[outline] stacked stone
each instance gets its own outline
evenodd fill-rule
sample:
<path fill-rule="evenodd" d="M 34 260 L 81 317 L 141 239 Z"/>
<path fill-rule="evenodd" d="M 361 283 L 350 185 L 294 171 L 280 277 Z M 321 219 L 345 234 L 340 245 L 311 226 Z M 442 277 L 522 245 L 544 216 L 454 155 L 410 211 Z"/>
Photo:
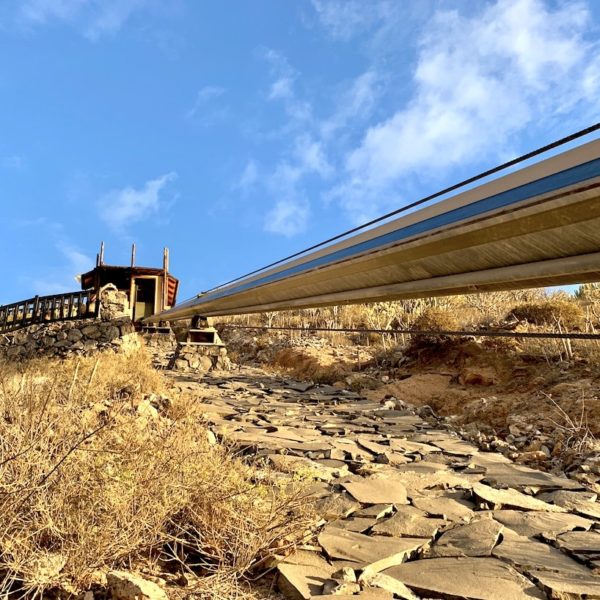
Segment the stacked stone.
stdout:
<path fill-rule="evenodd" d="M 43 324 L 35 324 L 21 330 L 0 337 L 0 356 L 13 360 L 27 359 L 38 356 L 51 357 L 63 357 L 71 355 L 87 355 L 92 354 L 100 350 L 109 349 L 119 350 L 126 346 L 130 347 L 138 344 L 131 319 L 123 317 L 110 321 L 102 321 L 91 319 L 76 321 L 68 321 Z"/>
<path fill-rule="evenodd" d="M 231 370 L 231 362 L 227 355 L 227 348 L 220 346 L 208 346 L 179 344 L 177 352 L 174 358 L 172 368 L 179 371 L 188 372 L 206 372 L 212 369 L 227 370 Z"/>
<path fill-rule="evenodd" d="M 171 332 L 169 333 L 145 333 L 141 334 L 145 344 L 151 355 L 153 366 L 158 369 L 167 369 L 174 359 L 177 343 L 175 333 Z"/>

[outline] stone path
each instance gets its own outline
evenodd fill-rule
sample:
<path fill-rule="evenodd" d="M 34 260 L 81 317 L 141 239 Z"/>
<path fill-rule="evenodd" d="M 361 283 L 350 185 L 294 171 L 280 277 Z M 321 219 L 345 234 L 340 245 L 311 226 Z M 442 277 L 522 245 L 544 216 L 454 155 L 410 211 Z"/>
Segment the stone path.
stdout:
<path fill-rule="evenodd" d="M 441 426 L 429 423 L 412 412 L 391 409 L 365 399 L 356 394 L 328 386 L 315 386 L 264 375 L 262 371 L 247 369 L 241 372 L 193 380 L 193 376 L 172 375 L 175 385 L 198 394 L 214 433 L 267 459 L 276 470 L 313 478 L 318 510 L 324 521 L 314 550 L 299 550 L 278 565 L 278 588 L 291 599 L 324 598 L 378 600 L 395 598 L 504 600 L 540 598 L 600 599 L 600 503 L 577 482 L 511 463 L 498 453 L 482 452 Z"/>

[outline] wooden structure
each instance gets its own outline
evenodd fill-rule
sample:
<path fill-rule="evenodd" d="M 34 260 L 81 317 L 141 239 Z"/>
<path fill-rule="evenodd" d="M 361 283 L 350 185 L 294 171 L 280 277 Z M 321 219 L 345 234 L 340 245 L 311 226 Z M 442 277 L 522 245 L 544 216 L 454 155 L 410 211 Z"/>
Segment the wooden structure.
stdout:
<path fill-rule="evenodd" d="M 17 330 L 33 324 L 47 323 L 61 321 L 94 318 L 98 316 L 99 306 L 94 292 L 90 290 L 47 296 L 39 296 L 8 305 L 0 306 L 0 333 L 4 333 Z"/>
<path fill-rule="evenodd" d="M 134 322 L 138 322 L 147 317 L 175 306 L 179 281 L 168 272 L 169 266 L 169 250 L 165 248 L 163 254 L 163 268 L 155 268 L 135 266 L 135 245 L 132 246 L 131 262 L 130 266 L 123 266 L 105 265 L 104 260 L 104 243 L 102 243 L 96 262 L 96 267 L 92 270 L 81 275 L 81 286 L 83 290 L 94 290 L 97 295 L 102 288 L 110 284 L 114 285 L 118 290 L 125 293 L 129 304 L 130 316 Z"/>

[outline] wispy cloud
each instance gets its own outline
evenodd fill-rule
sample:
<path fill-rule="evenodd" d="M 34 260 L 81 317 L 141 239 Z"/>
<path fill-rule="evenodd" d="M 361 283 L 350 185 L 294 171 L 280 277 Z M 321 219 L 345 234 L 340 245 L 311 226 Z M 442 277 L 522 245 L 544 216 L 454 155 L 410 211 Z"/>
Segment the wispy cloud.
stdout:
<path fill-rule="evenodd" d="M 257 162 L 253 159 L 249 159 L 246 164 L 239 179 L 232 188 L 237 189 L 247 193 L 259 180 L 259 168 Z"/>
<path fill-rule="evenodd" d="M 19 279 L 30 289 L 32 294 L 45 295 L 64 293 L 76 290 L 80 286 L 76 276 L 93 268 L 94 264 L 92 257 L 86 254 L 74 243 L 65 229 L 65 225 L 59 222 L 51 220 L 45 217 L 37 217 L 32 219 L 20 219 L 13 221 L 12 226 L 28 230 L 30 235 L 47 236 L 47 252 L 52 255 L 51 266 L 43 269 L 43 275 L 24 275 Z"/>
<path fill-rule="evenodd" d="M 349 126 L 355 127 L 362 122 L 369 118 L 381 97 L 386 84 L 386 78 L 374 69 L 370 68 L 349 82 L 338 96 L 335 102 L 336 106 L 332 114 L 321 121 L 319 128 L 322 138 L 328 138 Z"/>
<path fill-rule="evenodd" d="M 321 23 L 333 37 L 343 40 L 347 40 L 372 28 L 384 18 L 389 16 L 394 9 L 395 2 L 381 1 L 375 1 L 365 2 L 361 0 L 312 0 L 313 7 Z"/>
<path fill-rule="evenodd" d="M 19 0 L 16 4 L 15 15 L 16 23 L 23 27 L 34 28 L 54 22 L 60 22 L 74 26 L 80 30 L 84 36 L 93 41 L 105 36 L 115 35 L 133 15 L 151 4 L 151 0 Z"/>
<path fill-rule="evenodd" d="M 389 62 L 389 56 L 399 53 L 405 61 L 406 41 L 412 39 L 423 23 L 429 19 L 438 0 L 420 0 L 416 2 L 400 2 L 396 0 L 331 0 L 312 0 L 311 4 L 318 24 L 334 41 L 343 43 L 358 42 L 361 48 L 376 62 Z"/>
<path fill-rule="evenodd" d="M 305 231 L 310 212 L 309 203 L 305 197 L 290 197 L 278 200 L 265 217 L 264 229 L 269 232 L 288 237 L 294 236 Z"/>
<path fill-rule="evenodd" d="M 240 177 L 240 184 L 244 182 L 244 189 L 260 184 L 273 201 L 264 218 L 264 231 L 290 237 L 306 230 L 311 211 L 310 202 L 304 188 L 306 180 L 311 177 L 327 178 L 331 176 L 333 169 L 327 157 L 324 145 L 312 131 L 316 127 L 311 104 L 300 96 L 296 89 L 296 82 L 300 75 L 283 54 L 272 49 L 263 50 L 262 57 L 268 64 L 271 80 L 266 96 L 268 102 L 281 104 L 284 112 L 285 124 L 277 136 L 285 148 L 280 159 L 274 165 L 262 167 L 260 181 L 258 177 L 259 166 L 256 160 L 251 160 L 245 167 Z"/>
<path fill-rule="evenodd" d="M 80 274 L 89 270 L 95 265 L 91 257 L 79 250 L 76 246 L 65 240 L 62 240 L 57 243 L 57 247 L 63 256 L 67 261 L 69 270 L 73 272 L 76 275 Z"/>
<path fill-rule="evenodd" d="M 405 187 L 408 178 L 478 161 L 483 157 L 497 157 L 506 151 L 512 135 L 529 127 L 541 132 L 576 109 L 582 114 L 598 113 L 600 55 L 598 48 L 584 40 L 589 18 L 584 4 L 577 2 L 564 4 L 554 10 L 539 0 L 500 0 L 471 17 L 465 17 L 455 11 L 437 11 L 420 40 L 417 65 L 413 77 L 413 95 L 409 102 L 386 119 L 368 128 L 359 145 L 348 152 L 345 161 L 345 178 L 331 193 L 356 220 L 375 214 L 382 208 L 379 198 L 386 197 L 399 201 L 398 195 Z"/>
<path fill-rule="evenodd" d="M 267 95 L 269 101 L 281 101 L 290 120 L 289 125 L 295 128 L 303 126 L 312 120 L 312 108 L 310 104 L 298 96 L 295 87 L 295 83 L 299 76 L 298 71 L 291 66 L 287 58 L 281 53 L 273 49 L 266 49 L 263 54 L 264 58 L 268 63 L 272 79 Z"/>
<path fill-rule="evenodd" d="M 226 90 L 218 86 L 209 85 L 203 87 L 198 91 L 193 106 L 186 112 L 185 117 L 198 123 L 206 125 L 214 123 L 217 119 L 226 115 L 229 109 L 222 102 L 216 103 L 215 101 L 223 96 Z"/>
<path fill-rule="evenodd" d="M 111 191 L 102 198 L 98 205 L 99 215 L 106 224 L 117 233 L 123 233 L 133 224 L 146 220 L 159 212 L 172 198 L 165 198 L 164 189 L 168 183 L 174 181 L 177 176 L 173 171 L 155 179 L 149 180 L 140 188 L 127 187 Z"/>

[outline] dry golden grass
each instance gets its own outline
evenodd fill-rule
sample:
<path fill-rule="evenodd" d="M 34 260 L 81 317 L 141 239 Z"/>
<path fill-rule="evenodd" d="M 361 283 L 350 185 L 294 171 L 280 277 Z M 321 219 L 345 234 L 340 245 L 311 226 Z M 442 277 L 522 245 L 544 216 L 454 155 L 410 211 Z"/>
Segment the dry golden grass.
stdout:
<path fill-rule="evenodd" d="M 78 592 L 98 582 L 100 573 L 112 567 L 123 567 L 143 561 L 147 569 L 158 568 L 233 582 L 257 567 L 274 552 L 282 552 L 306 532 L 309 517 L 300 488 L 275 486 L 271 480 L 256 484 L 253 468 L 236 459 L 221 446 L 210 442 L 199 411 L 191 400 L 150 396 L 159 412 L 146 395 L 161 392 L 161 380 L 142 351 L 128 356 L 114 355 L 66 361 L 36 361 L 20 365 L 0 364 L 0 569 L 3 592 L 36 594 L 57 587 Z"/>
<path fill-rule="evenodd" d="M 581 328 L 585 325 L 585 315 L 583 310 L 577 303 L 572 300 L 560 299 L 553 299 L 552 298 L 540 302 L 520 304 L 511 309 L 510 314 L 519 320 L 527 322 L 539 326 L 551 326 L 556 327 L 560 326 L 567 330 L 571 330 Z"/>
<path fill-rule="evenodd" d="M 297 379 L 314 381 L 314 383 L 331 384 L 337 381 L 342 380 L 352 371 L 352 366 L 340 361 L 327 360 L 317 352 L 316 354 L 309 354 L 308 351 L 294 348 L 284 348 L 275 355 L 273 362 L 274 366 L 281 368 L 289 375 Z"/>

